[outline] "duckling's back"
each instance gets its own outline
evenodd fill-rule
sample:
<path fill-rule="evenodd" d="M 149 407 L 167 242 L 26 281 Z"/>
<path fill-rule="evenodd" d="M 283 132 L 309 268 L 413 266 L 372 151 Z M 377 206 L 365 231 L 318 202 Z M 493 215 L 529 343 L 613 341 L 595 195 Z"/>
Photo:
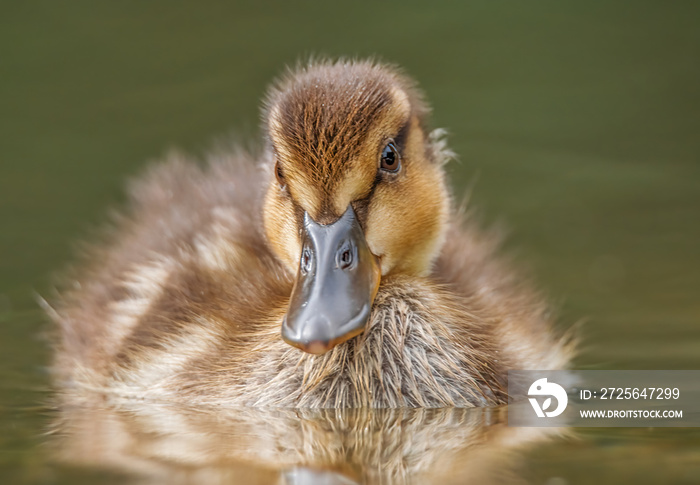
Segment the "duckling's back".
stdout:
<path fill-rule="evenodd" d="M 83 263 L 66 278 L 65 288 L 48 311 L 60 328 L 55 370 L 63 385 L 114 390 L 115 382 L 126 382 L 135 376 L 136 368 L 153 370 L 152 375 L 139 377 L 140 387 L 171 371 L 176 361 L 185 362 L 215 337 L 204 326 L 198 327 L 194 321 L 203 322 L 232 307 L 238 297 L 251 307 L 254 299 L 265 309 L 275 304 L 270 295 L 276 295 L 281 299 L 289 290 L 289 279 L 267 249 L 257 216 L 262 192 L 262 166 L 241 150 L 231 153 L 221 152 L 208 158 L 206 166 L 201 166 L 176 153 L 170 155 L 165 162 L 155 165 L 129 186 L 127 209 L 113 217 L 112 225 L 104 230 L 101 243 L 87 247 Z M 232 291 L 225 296 L 211 292 L 210 281 L 226 285 Z M 238 321 L 227 331 L 244 326 Z"/>

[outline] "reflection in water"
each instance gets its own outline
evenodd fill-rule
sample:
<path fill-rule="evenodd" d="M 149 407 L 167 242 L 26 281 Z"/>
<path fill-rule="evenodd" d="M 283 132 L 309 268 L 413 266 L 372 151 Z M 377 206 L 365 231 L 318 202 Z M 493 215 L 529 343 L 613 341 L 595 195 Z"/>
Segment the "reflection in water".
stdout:
<path fill-rule="evenodd" d="M 550 428 L 508 428 L 505 423 L 507 409 L 313 409 L 195 408 L 131 401 L 114 403 L 101 396 L 64 399 L 60 407 L 52 444 L 60 460 L 74 464 L 104 467 L 126 473 L 137 483 L 251 483 L 333 485 L 376 483 L 463 483 L 468 480 L 483 483 L 518 482 L 519 451 L 532 443 L 540 443 L 558 432 Z"/>

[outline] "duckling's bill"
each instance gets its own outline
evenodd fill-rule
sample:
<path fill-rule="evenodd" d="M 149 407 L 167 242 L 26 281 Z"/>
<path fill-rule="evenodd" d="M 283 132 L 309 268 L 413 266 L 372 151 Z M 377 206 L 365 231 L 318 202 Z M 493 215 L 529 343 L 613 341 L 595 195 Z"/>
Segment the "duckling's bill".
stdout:
<path fill-rule="evenodd" d="M 299 266 L 287 313 L 282 326 L 282 337 L 289 344 L 312 354 L 323 354 L 339 344 L 362 333 L 369 319 L 373 302 L 378 290 L 381 273 L 378 258 L 370 251 L 353 207 L 348 205 L 347 211 L 336 221 L 327 225 L 318 224 L 305 212 Z"/>

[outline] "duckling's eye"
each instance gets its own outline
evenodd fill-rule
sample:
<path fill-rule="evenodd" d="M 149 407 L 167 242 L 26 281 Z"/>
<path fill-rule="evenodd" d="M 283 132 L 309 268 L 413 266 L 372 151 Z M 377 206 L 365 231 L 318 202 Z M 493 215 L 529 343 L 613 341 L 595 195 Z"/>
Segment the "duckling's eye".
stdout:
<path fill-rule="evenodd" d="M 400 156 L 393 142 L 388 143 L 381 153 L 380 161 L 380 165 L 381 169 L 390 172 L 398 172 L 401 166 L 400 161 Z"/>
<path fill-rule="evenodd" d="M 286 185 L 286 181 L 284 177 L 284 174 L 280 165 L 279 161 L 277 161 L 275 167 L 275 175 L 278 182 L 281 187 L 283 187 Z"/>

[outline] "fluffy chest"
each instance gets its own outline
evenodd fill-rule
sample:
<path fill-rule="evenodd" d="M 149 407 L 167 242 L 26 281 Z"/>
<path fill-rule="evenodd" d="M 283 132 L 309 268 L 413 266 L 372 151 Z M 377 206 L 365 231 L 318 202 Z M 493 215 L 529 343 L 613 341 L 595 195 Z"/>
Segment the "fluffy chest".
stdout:
<path fill-rule="evenodd" d="M 459 315 L 459 308 L 434 307 L 441 300 L 439 295 L 430 294 L 419 296 L 403 287 L 395 287 L 385 290 L 379 295 L 366 331 L 361 336 L 346 343 L 321 356 L 309 355 L 281 344 L 255 362 L 251 376 L 245 383 L 242 395 L 246 405 L 338 408 L 343 407 L 439 407 L 454 406 L 467 407 L 492 403 L 497 393 L 487 383 L 494 382 L 493 371 L 477 329 L 472 327 L 466 314 Z"/>

